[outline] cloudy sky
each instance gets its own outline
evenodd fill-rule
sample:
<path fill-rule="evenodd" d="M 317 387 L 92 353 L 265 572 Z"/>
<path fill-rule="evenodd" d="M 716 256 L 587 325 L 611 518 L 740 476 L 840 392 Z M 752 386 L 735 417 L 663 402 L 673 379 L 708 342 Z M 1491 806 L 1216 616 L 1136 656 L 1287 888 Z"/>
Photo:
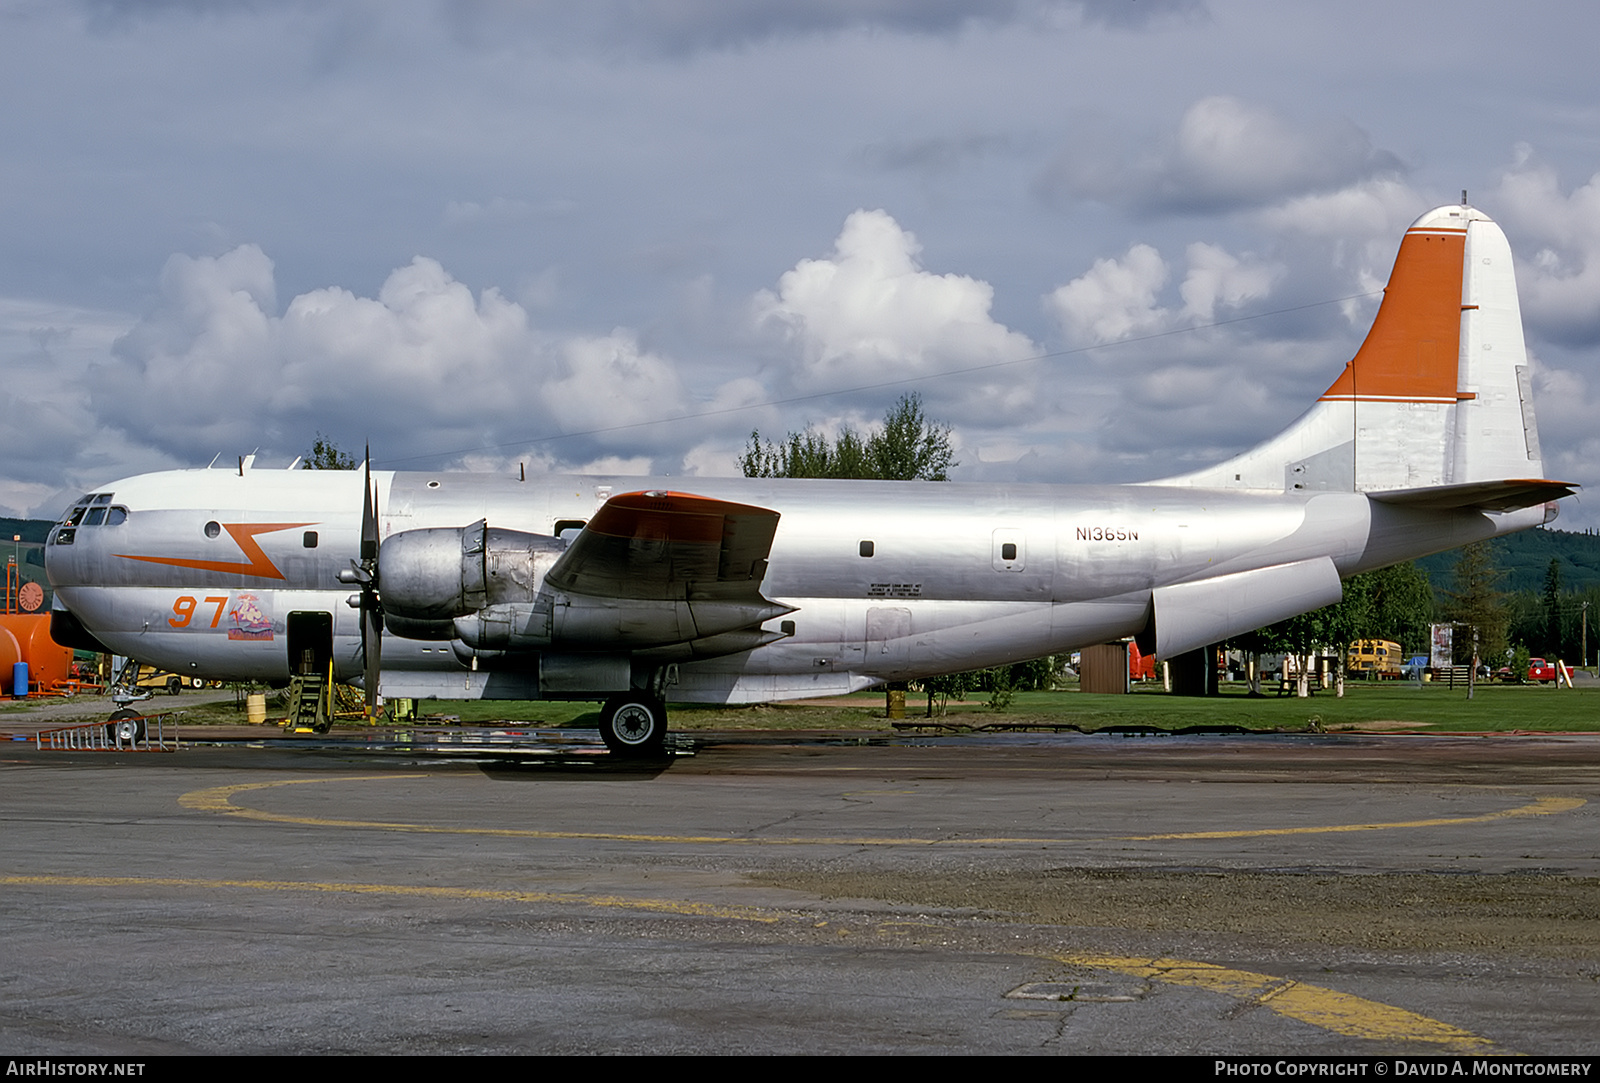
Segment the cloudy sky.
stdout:
<path fill-rule="evenodd" d="M 1329 384 L 1364 336 L 1405 225 L 1462 192 L 1503 225 L 1516 252 L 1548 474 L 1591 486 L 1559 525 L 1600 526 L 1600 67 L 1600 8 L 1591 3 L 1273 2 L 1266 0 L 484 0 L 321 3 L 260 0 L 0 0 L 0 409 L 0 512 L 53 517 L 73 494 L 126 474 L 259 451 L 258 466 L 285 465 L 322 433 L 384 466 L 730 474 L 748 433 L 870 423 L 907 390 L 954 427 L 962 480 L 1140 480 L 1213 462 L 1280 430 Z"/>

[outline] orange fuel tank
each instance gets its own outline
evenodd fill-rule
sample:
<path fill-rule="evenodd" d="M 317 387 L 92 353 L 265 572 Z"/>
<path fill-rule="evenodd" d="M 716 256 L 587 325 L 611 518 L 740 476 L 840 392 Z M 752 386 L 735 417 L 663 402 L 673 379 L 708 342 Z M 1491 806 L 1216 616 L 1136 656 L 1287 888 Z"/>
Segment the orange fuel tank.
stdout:
<path fill-rule="evenodd" d="M 11 690 L 11 667 L 19 661 L 28 663 L 30 686 L 36 689 L 47 689 L 70 677 L 73 651 L 56 643 L 50 636 L 50 619 L 48 614 L 0 614 L 0 646 L 0 682 L 8 694 Z"/>

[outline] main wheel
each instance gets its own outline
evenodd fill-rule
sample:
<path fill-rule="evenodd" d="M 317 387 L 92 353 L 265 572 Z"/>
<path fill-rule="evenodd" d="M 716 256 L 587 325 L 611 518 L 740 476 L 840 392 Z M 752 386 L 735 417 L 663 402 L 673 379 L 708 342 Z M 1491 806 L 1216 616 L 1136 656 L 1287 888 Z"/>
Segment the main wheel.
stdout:
<path fill-rule="evenodd" d="M 118 742 L 131 744 L 144 738 L 146 732 L 144 719 L 138 716 L 138 712 L 123 707 L 112 714 L 106 729 L 108 739 Z"/>
<path fill-rule="evenodd" d="M 645 694 L 628 694 L 613 697 L 606 703 L 601 713 L 600 734 L 610 752 L 615 755 L 630 757 L 657 757 L 663 754 L 667 724 L 665 706 L 658 698 Z"/>

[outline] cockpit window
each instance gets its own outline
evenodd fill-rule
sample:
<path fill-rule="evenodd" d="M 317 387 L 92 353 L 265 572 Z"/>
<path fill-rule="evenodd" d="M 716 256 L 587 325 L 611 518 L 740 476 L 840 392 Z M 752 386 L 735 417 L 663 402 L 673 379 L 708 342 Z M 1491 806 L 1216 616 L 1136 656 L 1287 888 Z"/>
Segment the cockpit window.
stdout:
<path fill-rule="evenodd" d="M 103 525 L 119 525 L 127 521 L 128 513 L 124 506 L 110 506 L 114 493 L 99 493 L 82 496 L 62 519 L 60 524 L 63 528 L 88 527 Z M 66 536 L 57 538 L 57 544 L 72 544 L 72 531 L 64 528 L 61 533 Z"/>

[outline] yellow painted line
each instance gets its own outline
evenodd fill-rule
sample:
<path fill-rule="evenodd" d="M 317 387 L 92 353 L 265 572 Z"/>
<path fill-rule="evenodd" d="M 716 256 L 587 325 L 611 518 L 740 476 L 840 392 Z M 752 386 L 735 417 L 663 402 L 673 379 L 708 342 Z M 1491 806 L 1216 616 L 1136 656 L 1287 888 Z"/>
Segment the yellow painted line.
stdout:
<path fill-rule="evenodd" d="M 1495 1051 L 1491 1042 L 1468 1031 L 1401 1008 L 1323 987 L 1274 976 L 1190 960 L 1087 954 L 1043 954 L 1044 958 L 1074 967 L 1115 972 L 1162 983 L 1200 989 L 1257 1005 L 1284 1017 L 1350 1037 L 1387 1043 L 1412 1042 L 1437 1046 L 1443 1051 L 1480 1054 Z M 614 895 L 410 885 L 254 879 L 0 875 L 0 886 L 174 888 L 189 890 L 239 889 L 260 891 L 370 895 L 470 901 L 571 904 L 773 924 L 793 918 L 821 928 L 813 914 L 689 901 Z M 891 935 L 946 927 L 923 919 L 880 921 L 878 931 Z"/>
<path fill-rule="evenodd" d="M 1156 834 L 1118 837 L 1118 841 L 1137 841 L 1236 838 L 1264 836 L 1341 833 L 1483 823 L 1514 817 L 1556 814 L 1571 811 L 1586 804 L 1586 799 L 1570 797 L 1546 797 L 1516 808 L 1469 817 L 1438 818 L 1391 822 L 1284 828 L 1274 828 Z"/>
<path fill-rule="evenodd" d="M 1277 1014 L 1345 1036 L 1388 1043 L 1407 1042 L 1433 1045 L 1444 1051 L 1481 1055 L 1494 1051 L 1494 1043 L 1471 1032 L 1401 1008 L 1319 986 L 1268 975 L 1186 960 L 1073 954 L 1051 955 L 1044 957 L 1078 967 L 1106 970 L 1165 983 L 1201 989 L 1253 1003 Z"/>
<path fill-rule="evenodd" d="M 1586 804 L 1586 799 L 1546 797 L 1516 808 L 1474 816 L 1377 823 L 1122 836 L 1067 838 L 1033 837 L 1008 837 L 788 836 L 675 835 L 616 832 L 583 832 L 461 826 L 446 826 L 397 821 L 370 821 L 324 818 L 267 812 L 234 804 L 232 799 L 240 793 L 286 786 L 338 782 L 357 782 L 429 776 L 388 774 L 288 780 L 230 785 L 191 791 L 180 796 L 179 803 L 184 808 L 267 822 L 431 834 L 451 834 L 555 840 L 613 841 L 710 845 L 751 845 L 784 846 L 812 845 L 937 847 L 944 846 L 1003 846 L 1077 845 L 1097 841 L 1140 841 L 1236 838 L 1278 835 L 1322 834 L 1478 824 L 1512 817 L 1555 814 L 1571 811 Z"/>
<path fill-rule="evenodd" d="M 229 888 L 268 891 L 356 894 L 529 903 L 561 903 L 772 923 L 779 921 L 780 917 L 753 907 L 720 905 L 689 901 L 626 896 L 557 892 L 531 892 L 514 890 L 311 881 L 287 881 L 256 879 L 211 879 L 187 878 L 63 876 L 0 876 L 0 885 L 103 887 L 166 887 L 192 889 L 220 889 Z"/>

